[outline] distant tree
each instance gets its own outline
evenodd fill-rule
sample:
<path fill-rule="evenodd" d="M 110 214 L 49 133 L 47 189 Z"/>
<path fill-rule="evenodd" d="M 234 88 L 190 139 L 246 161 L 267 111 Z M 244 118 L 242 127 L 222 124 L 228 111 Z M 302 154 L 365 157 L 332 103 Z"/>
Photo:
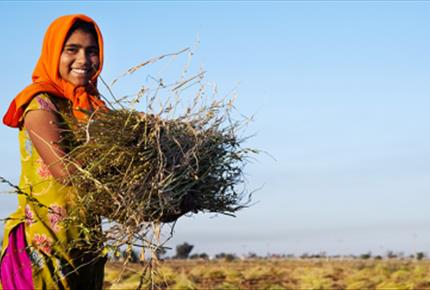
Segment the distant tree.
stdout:
<path fill-rule="evenodd" d="M 233 254 L 229 253 L 227 253 L 221 252 L 223 253 L 216 254 L 215 257 L 217 259 L 224 259 L 224 260 L 229 262 L 234 260 L 237 259 L 237 256 Z"/>
<path fill-rule="evenodd" d="M 397 258 L 397 254 L 390 250 L 388 251 L 387 252 L 387 258 L 392 259 Z"/>
<path fill-rule="evenodd" d="M 198 253 L 195 253 L 191 255 L 190 254 L 189 259 L 199 259 L 200 258 Z"/>
<path fill-rule="evenodd" d="M 426 256 L 424 252 L 417 252 L 415 256 L 417 260 L 422 260 Z"/>
<path fill-rule="evenodd" d="M 246 257 L 246 258 L 250 259 L 254 259 L 258 258 L 258 255 L 257 254 L 253 252 L 249 252 Z"/>
<path fill-rule="evenodd" d="M 204 253 L 195 253 L 189 256 L 190 259 L 199 259 L 208 260 L 209 258 L 208 254 Z"/>
<path fill-rule="evenodd" d="M 228 262 L 230 262 L 237 259 L 237 256 L 234 254 L 229 253 L 229 255 L 228 253 L 225 257 L 225 260 Z"/>
<path fill-rule="evenodd" d="M 185 243 L 176 246 L 176 255 L 175 257 L 179 259 L 187 259 L 194 246 L 187 243 L 188 242 L 183 242 Z"/>
<path fill-rule="evenodd" d="M 382 256 L 381 255 L 377 255 L 373 258 L 376 260 L 382 260 Z"/>
<path fill-rule="evenodd" d="M 223 259 L 225 257 L 226 253 L 222 252 L 223 253 L 219 253 L 215 255 L 215 259 Z"/>
<path fill-rule="evenodd" d="M 364 253 L 360 255 L 360 259 L 370 259 L 372 256 L 371 252 L 366 252 L 368 253 Z"/>
<path fill-rule="evenodd" d="M 206 260 L 210 259 L 209 258 L 208 254 L 204 253 L 200 253 L 202 254 L 199 254 L 199 258 Z"/>
<path fill-rule="evenodd" d="M 309 258 L 309 254 L 307 253 L 303 253 L 300 257 L 301 259 L 305 259 Z"/>

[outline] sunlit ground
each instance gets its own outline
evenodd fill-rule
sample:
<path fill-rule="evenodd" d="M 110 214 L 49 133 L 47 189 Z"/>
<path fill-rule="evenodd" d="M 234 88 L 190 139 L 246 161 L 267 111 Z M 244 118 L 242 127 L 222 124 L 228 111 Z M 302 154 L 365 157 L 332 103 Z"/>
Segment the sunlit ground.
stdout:
<path fill-rule="evenodd" d="M 430 289 L 430 260 L 419 261 L 411 259 L 369 260 L 335 260 L 317 259 L 299 260 L 275 259 L 257 260 L 212 261 L 180 260 L 169 260 L 161 263 L 159 273 L 153 280 L 160 288 L 167 289 L 299 289 Z M 132 264 L 123 272 L 121 278 L 119 274 L 122 268 L 120 263 L 108 263 L 106 270 L 105 289 L 135 289 L 140 281 L 138 271 L 142 271 L 142 265 Z M 141 289 L 146 289 L 150 285 L 146 284 Z"/>

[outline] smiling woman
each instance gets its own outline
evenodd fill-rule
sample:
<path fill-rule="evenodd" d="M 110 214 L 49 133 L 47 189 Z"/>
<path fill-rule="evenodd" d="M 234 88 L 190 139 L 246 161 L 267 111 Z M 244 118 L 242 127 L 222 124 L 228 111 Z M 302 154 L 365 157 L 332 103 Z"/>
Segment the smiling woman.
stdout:
<path fill-rule="evenodd" d="M 19 187 L 22 192 L 18 196 L 19 209 L 6 220 L 1 260 L 1 281 L 4 289 L 102 289 L 105 258 L 102 254 L 103 245 L 85 243 L 90 237 L 83 232 L 73 217 L 75 198 L 75 188 L 66 182 L 75 168 L 64 164 L 62 159 L 67 152 L 64 145 L 72 141 L 63 134 L 64 125 L 63 116 L 67 115 L 79 121 L 86 120 L 89 113 L 104 107 L 96 87 L 97 78 L 101 71 L 103 60 L 103 43 L 100 30 L 92 19 L 84 15 L 68 15 L 56 19 L 50 26 L 45 36 L 41 56 L 32 75 L 33 82 L 14 98 L 3 120 L 6 125 L 19 129 L 19 136 L 22 172 Z M 87 216 L 97 225 L 98 219 Z"/>

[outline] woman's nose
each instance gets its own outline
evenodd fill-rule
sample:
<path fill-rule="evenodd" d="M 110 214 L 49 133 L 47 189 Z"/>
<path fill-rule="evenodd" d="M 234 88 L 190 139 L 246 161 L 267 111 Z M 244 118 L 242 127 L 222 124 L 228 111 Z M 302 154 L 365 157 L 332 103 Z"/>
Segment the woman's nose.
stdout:
<path fill-rule="evenodd" d="M 85 65 L 89 64 L 89 57 L 84 49 L 80 49 L 77 55 L 76 62 L 80 64 L 81 65 Z"/>

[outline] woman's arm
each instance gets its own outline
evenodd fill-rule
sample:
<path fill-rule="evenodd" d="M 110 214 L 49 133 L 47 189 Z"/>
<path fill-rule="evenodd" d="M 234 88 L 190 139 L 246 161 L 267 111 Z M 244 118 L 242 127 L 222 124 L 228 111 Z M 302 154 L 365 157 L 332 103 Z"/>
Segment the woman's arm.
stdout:
<path fill-rule="evenodd" d="M 53 177 L 62 183 L 66 183 L 71 170 L 74 167 L 68 166 L 62 161 L 65 154 L 60 145 L 61 137 L 58 121 L 58 119 L 55 112 L 44 110 L 32 110 L 27 113 L 24 118 L 24 127 L 28 132 L 30 138 L 34 146 L 42 159 L 49 169 Z"/>

